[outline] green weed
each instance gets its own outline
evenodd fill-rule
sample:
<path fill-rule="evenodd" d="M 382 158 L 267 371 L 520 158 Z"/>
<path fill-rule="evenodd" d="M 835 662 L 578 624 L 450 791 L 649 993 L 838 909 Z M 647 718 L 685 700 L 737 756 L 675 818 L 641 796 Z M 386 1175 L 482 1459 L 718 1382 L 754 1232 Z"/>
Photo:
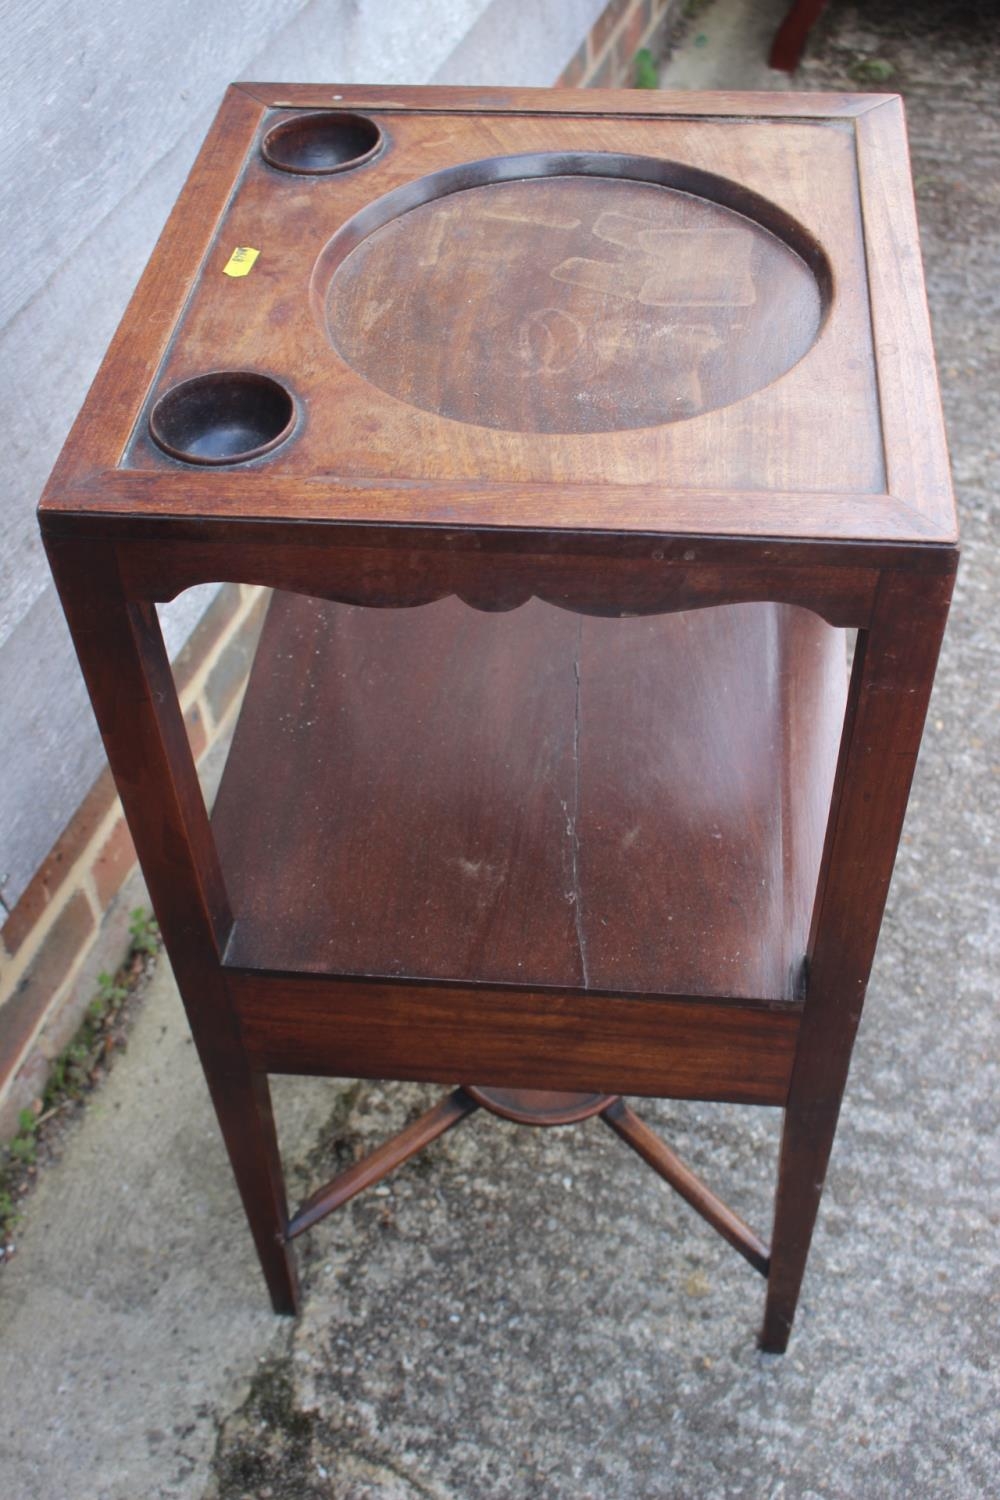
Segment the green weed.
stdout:
<path fill-rule="evenodd" d="M 877 83 L 886 82 L 894 76 L 895 69 L 892 64 L 885 60 L 878 58 L 862 58 L 854 62 L 849 69 L 850 77 L 857 83 Z"/>
<path fill-rule="evenodd" d="M 649 49 L 644 48 L 637 52 L 634 61 L 633 68 L 634 88 L 656 89 L 659 87 L 659 74 L 657 65 L 652 53 Z"/>
<path fill-rule="evenodd" d="M 160 944 L 160 936 L 158 924 L 152 912 L 142 907 L 138 907 L 130 912 L 129 930 L 132 953 L 151 955 L 159 951 Z"/>
<path fill-rule="evenodd" d="M 104 971 L 98 975 L 97 990 L 88 1005 L 77 1034 L 51 1064 L 47 1083 L 37 1111 L 25 1108 L 19 1115 L 17 1135 L 0 1151 L 0 1256 L 19 1217 L 16 1197 L 38 1160 L 38 1126 L 49 1116 L 73 1101 L 79 1100 L 93 1085 L 100 1065 L 121 1039 L 114 1026 L 142 970 L 133 960 L 157 954 L 160 946 L 159 927 L 151 912 L 141 906 L 130 913 L 128 954 L 121 969 L 114 976 Z"/>

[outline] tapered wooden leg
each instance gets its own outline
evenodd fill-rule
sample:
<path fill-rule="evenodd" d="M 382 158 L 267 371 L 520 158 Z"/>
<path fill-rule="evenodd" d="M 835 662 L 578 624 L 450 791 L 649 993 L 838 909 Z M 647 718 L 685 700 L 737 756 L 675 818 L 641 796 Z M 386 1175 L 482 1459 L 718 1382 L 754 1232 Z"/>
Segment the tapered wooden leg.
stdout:
<path fill-rule="evenodd" d="M 818 1110 L 792 1108 L 786 1112 L 780 1156 L 778 1186 L 771 1246 L 764 1320 L 759 1342 L 764 1352 L 783 1353 L 787 1347 L 795 1315 L 839 1114 L 839 1100 L 836 1106 Z"/>
<path fill-rule="evenodd" d="M 223 1069 L 213 1069 L 210 1063 L 205 1069 L 215 1110 L 275 1313 L 293 1315 L 299 1311 L 300 1292 L 295 1254 L 286 1238 L 288 1217 L 286 1194 L 267 1076 L 242 1067 L 233 1067 L 231 1062 Z"/>
<path fill-rule="evenodd" d="M 124 599 L 115 544 L 50 541 L 49 556 L 113 771 L 195 1041 L 275 1310 L 295 1313 L 299 1296 L 293 1256 L 284 1241 L 287 1217 L 283 1179 L 266 1076 L 253 1072 L 246 1063 L 239 1026 L 225 983 L 220 960 L 233 920 L 154 606 Z"/>
<path fill-rule="evenodd" d="M 808 956 L 806 995 L 785 1116 L 761 1348 L 783 1353 L 792 1327 L 887 894 L 954 578 L 950 573 L 920 577 L 885 575 L 880 583 L 870 627 L 859 635 Z"/>

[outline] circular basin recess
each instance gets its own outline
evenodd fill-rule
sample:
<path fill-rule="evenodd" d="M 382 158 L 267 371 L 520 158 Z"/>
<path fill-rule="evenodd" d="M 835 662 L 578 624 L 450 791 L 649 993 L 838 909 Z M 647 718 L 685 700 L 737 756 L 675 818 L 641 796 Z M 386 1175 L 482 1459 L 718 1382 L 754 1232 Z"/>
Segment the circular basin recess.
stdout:
<path fill-rule="evenodd" d="M 262 145 L 262 154 L 269 164 L 285 172 L 309 175 L 326 175 L 354 168 L 372 159 L 382 146 L 383 138 L 379 127 L 367 117 L 342 111 L 319 111 L 295 115 L 272 128 L 265 136 Z"/>
<path fill-rule="evenodd" d="M 174 385 L 158 398 L 150 413 L 149 426 L 152 438 L 166 453 L 185 462 L 204 465 L 241 463 L 271 451 L 289 436 L 295 423 L 295 404 L 289 390 L 270 377 L 251 371 L 218 371 L 200 375 Z"/>
<path fill-rule="evenodd" d="M 726 179 L 669 161 L 588 153 L 504 158 L 466 164 L 411 183 L 372 203 L 334 235 L 317 260 L 312 282 L 313 307 L 333 348 L 350 367 L 391 396 L 434 414 L 490 428 L 522 432 L 580 434 L 640 428 L 686 420 L 740 400 L 783 376 L 815 343 L 829 303 L 831 279 L 826 257 L 807 231 L 776 205 Z"/>

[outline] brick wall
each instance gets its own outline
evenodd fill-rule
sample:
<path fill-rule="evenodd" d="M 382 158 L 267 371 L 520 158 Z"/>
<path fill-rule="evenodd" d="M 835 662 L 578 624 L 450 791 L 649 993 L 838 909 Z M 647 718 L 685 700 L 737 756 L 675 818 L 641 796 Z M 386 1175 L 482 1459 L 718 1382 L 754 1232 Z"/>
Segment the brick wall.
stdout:
<path fill-rule="evenodd" d="M 148 900 L 136 868 L 135 854 L 109 771 L 104 770 L 0 929 L 0 1142 L 16 1133 L 18 1113 L 42 1095 L 52 1061 L 73 1037 L 94 994 L 101 970 L 115 971 L 127 950 L 129 912 Z M 194 757 L 204 773 L 213 748 L 225 741 L 236 714 L 266 604 L 266 594 L 258 588 L 224 584 L 173 665 Z"/>
<path fill-rule="evenodd" d="M 97 974 L 116 969 L 127 948 L 129 910 L 147 901 L 136 866 L 134 852 L 109 772 L 105 769 L 0 929 L 0 1142 L 16 1133 L 18 1112 L 41 1097 L 52 1061 L 72 1038 L 97 987 Z M 232 726 L 266 604 L 263 590 L 228 584 L 221 589 L 173 666 L 195 759 L 201 772 Z M 678 11 L 677 0 L 610 0 L 557 79 L 560 86 L 611 87 L 631 85 L 635 54 L 644 46 L 658 56 L 668 27 Z"/>
<path fill-rule="evenodd" d="M 611 0 L 558 79 L 559 86 L 588 87 L 596 88 L 631 86 L 634 81 L 634 61 L 637 52 L 646 47 L 658 58 L 669 28 L 682 8 L 677 0 Z"/>

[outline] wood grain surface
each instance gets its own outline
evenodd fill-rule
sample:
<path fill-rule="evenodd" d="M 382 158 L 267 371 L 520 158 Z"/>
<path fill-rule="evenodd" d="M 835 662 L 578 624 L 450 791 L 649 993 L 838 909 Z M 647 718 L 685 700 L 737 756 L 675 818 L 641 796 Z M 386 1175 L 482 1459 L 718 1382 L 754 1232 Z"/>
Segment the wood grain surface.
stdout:
<path fill-rule="evenodd" d="M 852 133 L 843 127 L 737 125 L 727 120 L 706 127 L 686 120 L 549 119 L 515 115 L 502 119 L 422 115 L 374 118 L 387 142 L 376 160 L 329 179 L 274 172 L 253 149 L 156 384 L 156 394 L 209 368 L 253 368 L 284 382 L 309 413 L 297 434 L 264 464 L 278 476 L 449 481 L 650 483 L 683 472 L 679 487 L 879 491 L 884 481 Z M 425 282 L 418 328 L 399 329 L 400 344 L 446 345 L 464 277 L 489 290 L 494 273 L 489 261 L 475 260 L 470 235 L 442 233 L 448 213 L 469 213 L 462 201 L 491 177 L 530 175 L 517 194 L 531 194 L 535 217 L 557 220 L 564 181 L 549 174 L 561 163 L 589 221 L 614 211 L 621 198 L 677 199 L 632 180 L 642 165 L 687 189 L 688 213 L 718 229 L 720 217 L 758 258 L 754 264 L 765 314 L 770 295 L 780 298 L 783 272 L 795 290 L 775 322 L 764 317 L 754 325 L 767 338 L 770 367 L 789 370 L 784 379 L 713 410 L 689 409 L 690 421 L 662 422 L 663 407 L 632 417 L 629 432 L 521 431 L 454 418 L 384 393 L 330 346 L 330 297 L 351 316 L 353 267 L 369 254 L 368 229 L 392 215 L 384 234 L 408 238 L 411 213 L 435 221 L 407 257 L 406 284 L 419 288 L 421 243 L 436 256 L 434 276 Z M 514 280 L 504 293 L 510 325 L 497 348 L 484 325 L 480 341 L 501 361 L 526 341 L 528 361 L 518 360 L 517 382 L 544 407 L 546 377 L 537 368 L 538 318 L 551 299 Z M 675 307 L 673 321 L 695 331 L 669 343 L 673 395 L 696 375 L 715 329 L 711 312 Z M 795 361 L 818 327 L 818 294 L 804 260 L 774 239 L 770 227 L 781 225 L 806 254 L 821 244 L 817 265 L 838 290 L 836 315 L 805 361 Z M 588 346 L 597 346 L 602 322 L 620 317 L 620 298 L 580 288 L 577 320 Z M 594 240 L 585 223 L 577 237 L 588 256 L 559 254 L 559 233 L 546 252 L 555 264 L 587 258 L 614 265 L 627 248 Z M 472 316 L 452 369 L 455 388 L 476 379 L 477 320 Z M 262 249 L 251 274 L 235 282 L 221 273 L 234 247 L 243 243 Z M 126 462 L 141 471 L 165 466 L 140 423 Z M 376 276 L 357 333 L 376 332 L 385 290 Z M 851 435 L 850 451 L 815 439 L 832 421 Z M 820 159 L 827 182 L 823 195 L 815 194 L 806 164 Z M 331 263 L 360 238 L 357 248 L 330 285 Z M 748 290 L 745 261 L 742 286 L 730 291 L 757 306 L 757 284 Z M 837 370 L 839 403 L 832 414 L 826 394 Z M 662 275 L 667 258 L 661 248 L 649 272 Z M 366 361 L 379 358 L 374 339 L 365 356 Z M 572 370 L 561 383 L 573 392 Z"/>
<path fill-rule="evenodd" d="M 801 1004 L 769 1004 L 649 995 L 642 996 L 511 987 L 427 984 L 256 973 L 225 968 L 228 1000 L 237 1014 L 246 1057 L 253 1069 L 265 1072 L 413 1080 L 447 1084 L 466 1078 L 481 1087 L 705 1099 L 757 1105 L 783 1105 L 787 1099 L 801 1017 Z"/>
<path fill-rule="evenodd" d="M 847 679 L 842 635 L 803 611 L 760 605 L 636 620 L 584 620 L 536 602 L 503 616 L 483 616 L 452 600 L 408 612 L 347 609 L 291 595 L 276 595 L 271 607 L 212 820 L 235 919 L 226 959 L 236 967 L 780 999 L 795 998 L 818 868 Z M 794 838 L 785 813 L 794 798 L 799 805 Z"/>
<path fill-rule="evenodd" d="M 805 354 L 818 334 L 823 309 L 820 286 L 803 259 L 764 227 L 707 199 L 626 176 L 588 177 L 577 173 L 485 184 L 424 203 L 373 231 L 333 271 L 323 300 L 329 338 L 346 363 L 380 389 L 425 411 L 479 426 L 522 432 L 613 432 L 684 420 L 740 399 L 769 384 Z"/>
<path fill-rule="evenodd" d="M 232 90 L 49 488 L 42 514 L 201 517 L 491 526 L 520 520 L 549 529 L 638 527 L 674 534 L 954 542 L 954 520 L 941 423 L 919 415 L 937 404 L 900 107 L 882 96 L 582 95 L 497 91 L 290 88 L 252 86 Z M 291 436 L 265 457 L 205 476 L 159 452 L 146 431 L 147 406 L 184 378 L 247 368 L 284 383 L 303 414 Z M 275 170 L 261 156 L 260 141 L 278 123 L 293 121 L 298 104 L 367 116 L 384 143 L 370 161 L 327 177 Z M 537 233 L 548 197 L 582 193 L 588 202 L 562 251 L 554 240 L 517 297 L 489 295 L 501 271 L 537 257 L 513 235 L 490 237 L 469 205 L 478 191 L 530 198 Z M 617 213 L 635 198 L 676 204 L 709 235 L 698 267 L 720 304 L 697 302 L 663 212 Z M 366 340 L 383 315 L 364 287 L 370 279 L 410 321 L 407 337 Z M 261 250 L 251 274 L 235 280 L 221 273 L 237 245 Z M 626 350 L 640 340 L 652 374 L 644 384 Z M 439 351 L 454 338 L 461 373 L 449 378 Z M 486 351 L 515 374 L 484 381 Z M 420 259 L 431 251 L 436 263 L 421 292 Z M 469 211 L 472 222 L 451 233 L 451 215 Z"/>

